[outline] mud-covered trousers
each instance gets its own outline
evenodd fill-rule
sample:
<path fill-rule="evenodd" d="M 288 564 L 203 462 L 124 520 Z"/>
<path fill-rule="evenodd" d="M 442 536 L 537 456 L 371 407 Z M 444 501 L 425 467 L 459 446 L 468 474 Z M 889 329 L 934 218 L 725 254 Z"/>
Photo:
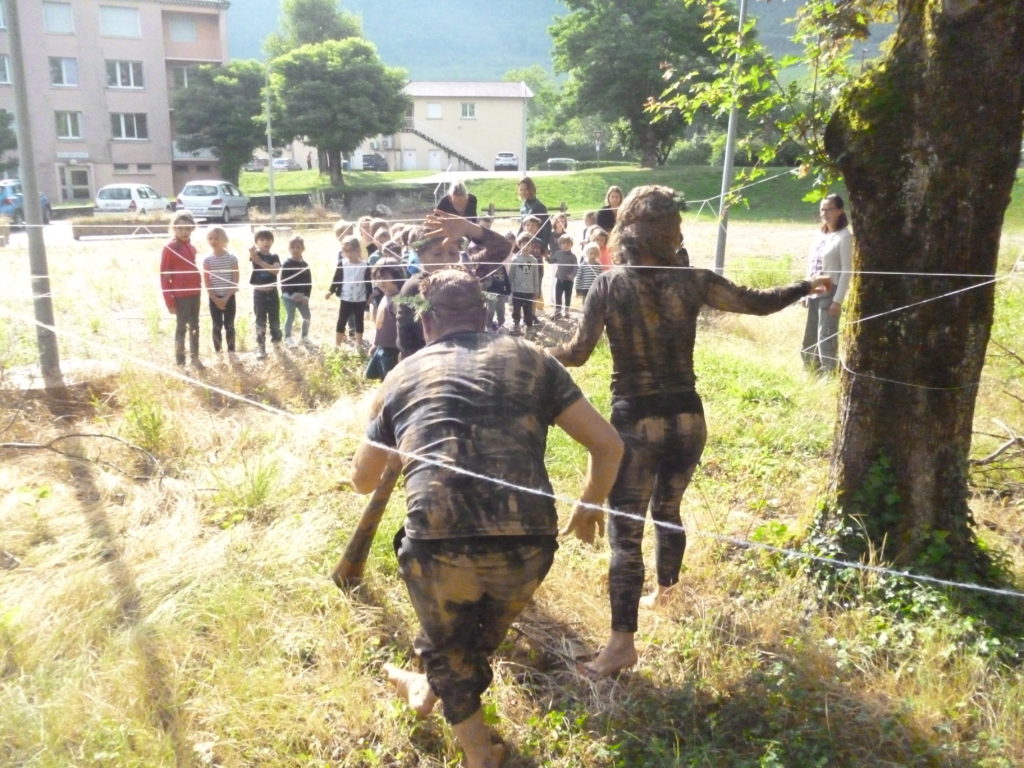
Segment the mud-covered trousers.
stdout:
<path fill-rule="evenodd" d="M 413 540 L 398 533 L 395 542 L 400 574 L 405 582 L 422 629 L 414 645 L 432 689 L 441 700 L 444 716 L 452 726 L 462 722 L 479 709 L 481 696 L 493 679 L 489 658 L 502 642 L 509 627 L 527 604 L 551 567 L 557 544 L 554 536 L 492 537 L 440 540 Z"/>
<path fill-rule="evenodd" d="M 619 417 L 613 412 L 611 422 L 624 442 L 625 451 L 616 481 L 608 499 L 612 509 L 626 514 L 609 514 L 608 533 L 612 556 L 609 572 L 609 588 L 613 631 L 636 633 L 639 603 L 643 588 L 644 566 L 641 547 L 648 506 L 655 524 L 655 549 L 657 581 L 659 586 L 668 587 L 677 583 L 686 544 L 686 535 L 681 526 L 680 502 L 701 456 L 706 439 L 705 421 L 702 413 L 686 413 L 630 419 Z"/>

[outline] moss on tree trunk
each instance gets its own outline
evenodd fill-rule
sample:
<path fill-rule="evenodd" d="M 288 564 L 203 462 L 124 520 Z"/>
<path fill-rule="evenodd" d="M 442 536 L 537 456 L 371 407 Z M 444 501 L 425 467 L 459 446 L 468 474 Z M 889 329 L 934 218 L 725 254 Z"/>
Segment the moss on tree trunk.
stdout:
<path fill-rule="evenodd" d="M 977 389 L 993 315 L 994 285 L 986 276 L 995 273 L 1003 216 L 1014 180 L 1021 141 L 1024 73 L 1024 3 L 1020 0 L 903 2 L 896 44 L 883 64 L 863 77 L 848 91 L 827 130 L 826 147 L 845 175 L 856 242 L 854 299 L 844 309 L 847 327 L 839 422 L 833 460 L 833 502 L 819 515 L 817 535 L 847 556 L 858 556 L 866 547 L 863 531 L 888 560 L 927 566 L 934 572 L 955 576 L 984 570 L 984 561 L 976 545 L 967 498 L 966 470 Z"/>

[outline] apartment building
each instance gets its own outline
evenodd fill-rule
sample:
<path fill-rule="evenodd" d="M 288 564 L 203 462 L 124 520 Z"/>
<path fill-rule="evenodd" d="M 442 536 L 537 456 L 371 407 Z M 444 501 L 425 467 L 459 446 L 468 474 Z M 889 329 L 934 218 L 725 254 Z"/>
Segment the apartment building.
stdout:
<path fill-rule="evenodd" d="M 376 152 L 385 156 L 391 169 L 440 171 L 451 170 L 492 170 L 497 152 L 514 152 L 519 159 L 521 169 L 526 168 L 526 122 L 528 100 L 534 95 L 523 82 L 451 81 L 412 81 L 404 89 L 411 102 L 403 128 L 395 135 L 378 137 L 363 143 L 360 153 Z"/>
<path fill-rule="evenodd" d="M 173 89 L 186 86 L 190 70 L 204 63 L 223 63 L 227 58 L 227 0 L 16 0 L 28 88 L 29 116 L 35 153 L 34 163 L 40 187 L 53 202 L 90 200 L 102 185 L 125 181 L 147 183 L 172 199 L 187 178 L 220 173 L 212 156 L 184 154 L 174 147 L 170 105 Z M 7 20 L 0 2 L 0 109 L 15 112 Z"/>

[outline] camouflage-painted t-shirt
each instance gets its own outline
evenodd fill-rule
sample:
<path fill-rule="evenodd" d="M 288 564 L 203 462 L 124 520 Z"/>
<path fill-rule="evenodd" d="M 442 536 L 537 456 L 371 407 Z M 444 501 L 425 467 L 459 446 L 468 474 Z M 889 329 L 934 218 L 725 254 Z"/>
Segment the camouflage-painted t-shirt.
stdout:
<path fill-rule="evenodd" d="M 415 540 L 487 536 L 554 535 L 557 531 L 557 516 L 552 498 L 502 485 L 483 478 L 497 478 L 512 485 L 552 493 L 544 462 L 547 432 L 557 416 L 583 395 L 566 370 L 548 354 L 530 343 L 505 336 L 471 332 L 452 334 L 428 346 L 393 369 L 379 391 L 367 435 L 369 439 L 401 450 L 407 498 L 406 534 Z M 475 477 L 449 470 L 449 464 L 483 477 Z"/>
<path fill-rule="evenodd" d="M 641 268 L 617 267 L 598 276 L 585 301 L 583 319 L 574 338 L 565 346 L 553 351 L 553 355 L 567 365 L 583 365 L 606 328 L 613 360 L 612 395 L 615 400 L 683 395 L 694 391 L 696 377 L 693 368 L 693 354 L 698 315 L 703 306 L 730 312 L 764 315 L 780 310 L 808 294 L 811 285 L 804 280 L 787 286 L 761 290 L 738 286 L 713 272 L 705 269 Z"/>

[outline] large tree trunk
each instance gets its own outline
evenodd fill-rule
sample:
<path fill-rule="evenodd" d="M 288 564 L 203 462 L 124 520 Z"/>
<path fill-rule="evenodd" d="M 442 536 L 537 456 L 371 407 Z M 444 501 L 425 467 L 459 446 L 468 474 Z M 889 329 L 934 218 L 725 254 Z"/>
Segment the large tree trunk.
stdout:
<path fill-rule="evenodd" d="M 341 150 L 333 148 L 324 148 L 324 153 L 328 160 L 332 186 L 340 186 L 344 184 L 343 175 L 343 159 Z"/>
<path fill-rule="evenodd" d="M 995 273 L 1001 225 L 1014 179 L 1021 144 L 1024 73 L 1024 0 L 907 0 L 902 3 L 896 44 L 887 60 L 852 86 L 829 125 L 825 146 L 844 174 L 851 201 L 857 273 L 853 305 L 844 307 L 844 318 L 859 320 L 847 329 L 840 412 L 832 466 L 832 502 L 819 514 L 818 536 L 828 547 L 855 558 L 865 552 L 868 542 L 888 560 L 923 566 L 938 574 L 962 575 L 983 570 L 967 501 L 966 470 L 976 395 L 993 315 L 994 285 L 983 276 Z"/>

